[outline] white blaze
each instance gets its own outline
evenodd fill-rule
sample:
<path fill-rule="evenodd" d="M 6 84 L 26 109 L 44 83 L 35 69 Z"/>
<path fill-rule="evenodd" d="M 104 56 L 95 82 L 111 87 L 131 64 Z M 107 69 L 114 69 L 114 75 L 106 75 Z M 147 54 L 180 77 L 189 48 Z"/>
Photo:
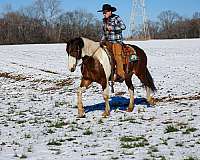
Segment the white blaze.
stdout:
<path fill-rule="evenodd" d="M 68 69 L 70 70 L 76 66 L 76 58 L 69 55 L 68 58 Z"/>

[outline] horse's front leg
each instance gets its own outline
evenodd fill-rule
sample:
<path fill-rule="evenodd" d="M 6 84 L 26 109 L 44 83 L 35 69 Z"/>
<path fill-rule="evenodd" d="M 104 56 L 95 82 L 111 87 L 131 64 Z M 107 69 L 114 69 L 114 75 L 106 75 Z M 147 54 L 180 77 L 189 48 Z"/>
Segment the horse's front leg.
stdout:
<path fill-rule="evenodd" d="M 127 112 L 132 112 L 134 108 L 134 88 L 131 80 L 131 76 L 130 78 L 129 76 L 125 78 L 125 82 L 128 88 L 130 96 L 129 106 L 128 107 Z"/>
<path fill-rule="evenodd" d="M 82 78 L 80 86 L 77 92 L 77 103 L 78 111 L 78 115 L 80 118 L 84 118 L 85 117 L 85 113 L 84 108 L 82 101 L 82 94 L 88 87 L 91 83 L 91 81 L 90 80 L 86 80 Z"/>
<path fill-rule="evenodd" d="M 108 80 L 106 86 L 107 87 L 103 87 L 103 96 L 105 103 L 105 110 L 103 114 L 101 115 L 106 118 L 107 117 L 110 115 L 110 111 L 109 98 L 109 87 Z"/>

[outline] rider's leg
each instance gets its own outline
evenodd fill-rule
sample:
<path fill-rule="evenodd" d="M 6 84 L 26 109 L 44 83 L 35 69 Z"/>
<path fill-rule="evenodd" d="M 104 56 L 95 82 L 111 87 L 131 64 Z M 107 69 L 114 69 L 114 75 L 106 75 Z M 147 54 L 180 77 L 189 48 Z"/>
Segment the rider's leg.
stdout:
<path fill-rule="evenodd" d="M 122 54 L 122 48 L 121 44 L 117 43 L 114 43 L 113 46 L 113 52 L 115 59 L 116 63 L 116 67 L 117 75 L 118 75 L 123 79 L 125 79 L 125 73 L 123 69 L 123 65 Z"/>

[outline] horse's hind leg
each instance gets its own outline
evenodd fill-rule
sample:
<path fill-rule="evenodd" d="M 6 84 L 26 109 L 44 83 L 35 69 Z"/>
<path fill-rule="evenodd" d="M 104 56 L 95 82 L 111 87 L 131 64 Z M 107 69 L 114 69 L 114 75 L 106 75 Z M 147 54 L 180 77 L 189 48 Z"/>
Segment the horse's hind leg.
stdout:
<path fill-rule="evenodd" d="M 125 82 L 128 87 L 129 92 L 130 96 L 130 100 L 129 105 L 127 110 L 128 112 L 132 112 L 134 108 L 134 89 L 131 79 L 132 74 L 130 77 L 126 77 L 125 80 Z"/>
<path fill-rule="evenodd" d="M 152 95 L 153 92 L 151 88 L 150 89 L 151 84 L 148 80 L 146 75 L 142 74 L 138 76 L 138 77 L 143 84 L 144 84 L 146 92 L 146 98 L 148 103 L 152 105 L 156 104 L 155 103 L 155 101 Z"/>
<path fill-rule="evenodd" d="M 81 82 L 80 86 L 77 92 L 77 99 L 78 97 L 77 102 L 78 111 L 78 115 L 80 118 L 84 118 L 85 117 L 85 113 L 82 101 L 82 94 L 88 87 L 91 83 L 91 81 L 89 80 L 82 79 Z"/>
<path fill-rule="evenodd" d="M 152 91 L 150 87 L 147 86 L 145 87 L 146 91 L 146 98 L 148 103 L 152 105 L 155 105 L 156 103 L 154 97 L 152 95 Z"/>

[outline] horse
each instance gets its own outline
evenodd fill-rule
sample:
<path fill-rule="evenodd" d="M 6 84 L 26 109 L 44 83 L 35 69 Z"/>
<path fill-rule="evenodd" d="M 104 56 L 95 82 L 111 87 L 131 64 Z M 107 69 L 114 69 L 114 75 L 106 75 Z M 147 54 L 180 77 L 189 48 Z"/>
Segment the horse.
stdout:
<path fill-rule="evenodd" d="M 101 85 L 103 92 L 103 96 L 105 103 L 105 110 L 102 115 L 104 117 L 110 116 L 109 93 L 109 79 L 112 73 L 112 66 L 110 62 L 109 54 L 105 48 L 101 47 L 100 43 L 83 37 L 78 37 L 68 41 L 66 47 L 66 51 L 68 55 L 68 69 L 73 73 L 76 69 L 78 63 L 82 58 L 81 70 L 82 76 L 80 85 L 77 91 L 77 98 L 78 116 L 81 118 L 85 117 L 85 113 L 83 104 L 82 99 L 82 93 L 89 87 L 92 82 L 96 82 Z M 126 112 L 132 112 L 134 108 L 134 87 L 131 80 L 134 73 L 140 80 L 145 87 L 146 91 L 146 98 L 149 103 L 153 103 L 153 98 L 151 94 L 155 92 L 156 90 L 153 79 L 147 67 L 147 57 L 144 51 L 140 48 L 134 45 L 126 44 L 127 45 L 135 50 L 138 57 L 138 61 L 134 62 L 130 62 L 123 67 L 129 70 L 125 75 L 125 84 L 127 85 L 130 97 L 129 105 Z"/>

